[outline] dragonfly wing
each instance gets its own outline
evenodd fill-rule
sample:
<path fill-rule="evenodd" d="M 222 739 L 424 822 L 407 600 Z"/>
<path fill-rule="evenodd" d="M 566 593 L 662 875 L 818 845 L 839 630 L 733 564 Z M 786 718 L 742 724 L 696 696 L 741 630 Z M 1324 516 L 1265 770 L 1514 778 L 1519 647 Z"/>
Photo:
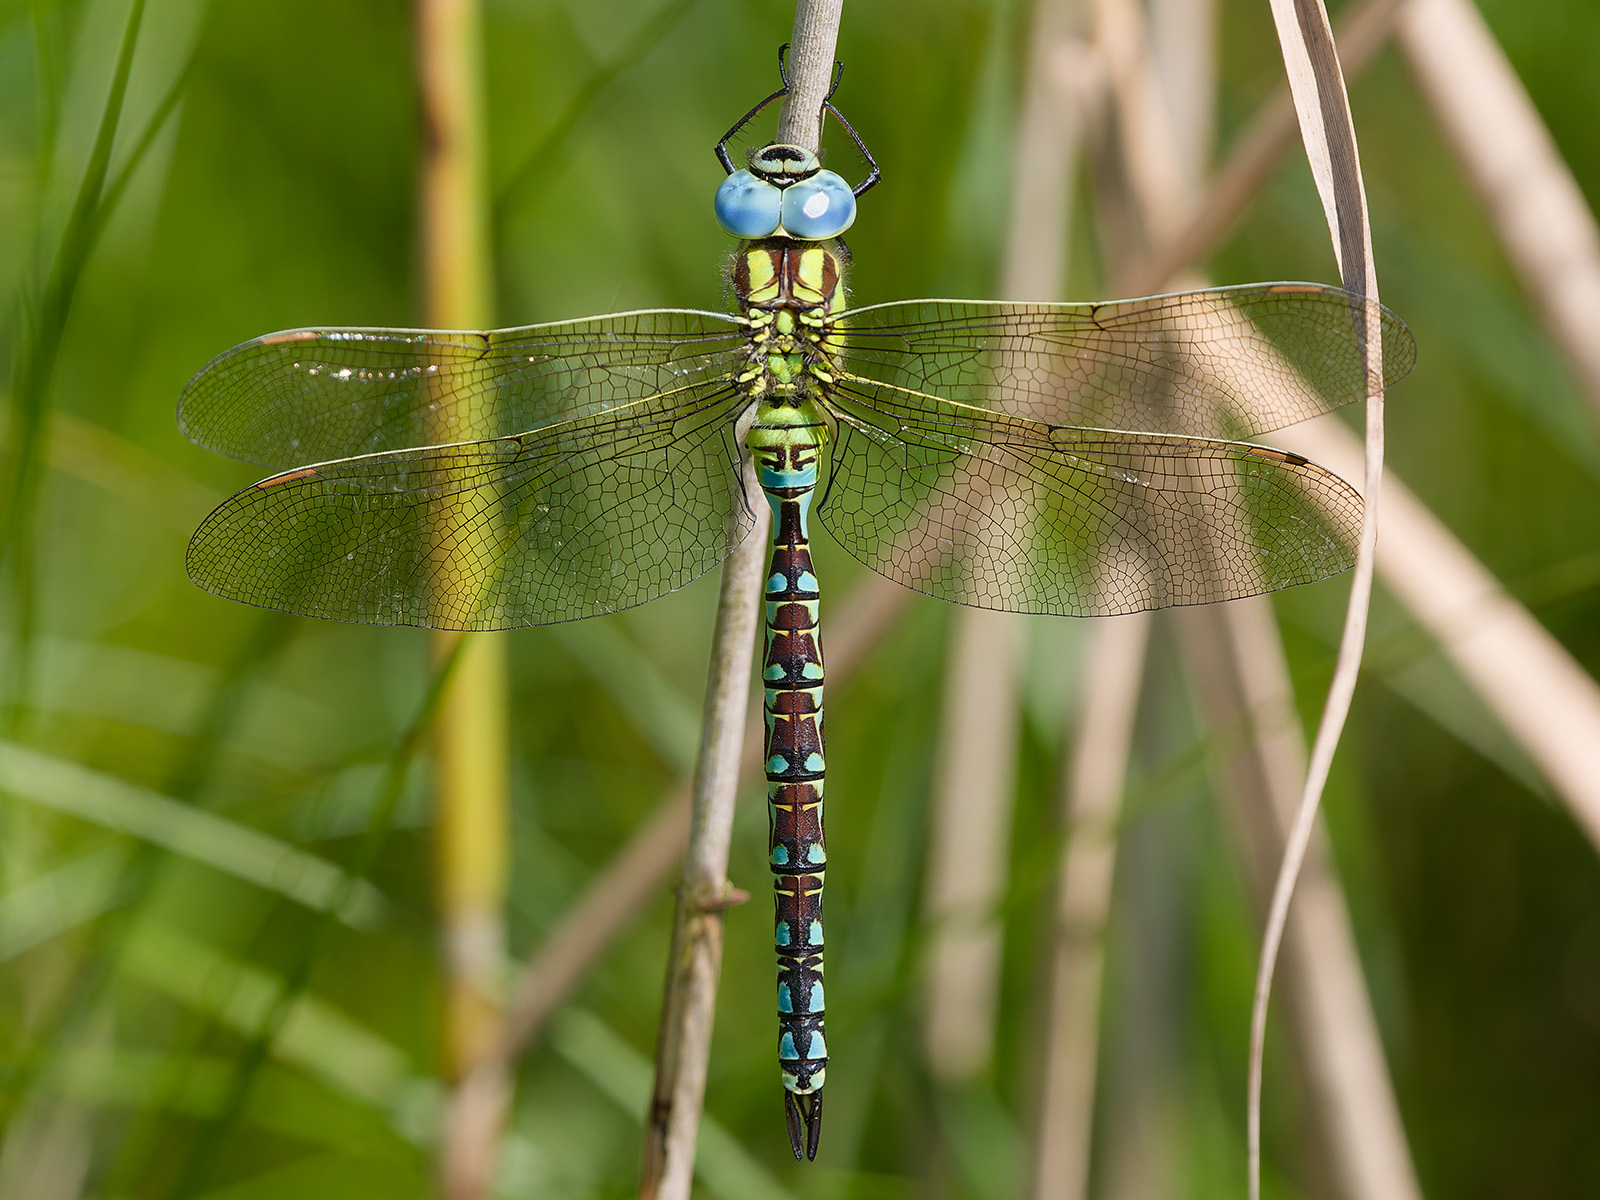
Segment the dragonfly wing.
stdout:
<path fill-rule="evenodd" d="M 739 318 L 694 310 L 651 310 L 488 332 L 387 329 L 306 329 L 276 333 L 241 344 L 208 363 L 186 386 L 177 412 L 180 429 L 193 440 L 218 452 L 271 466 L 286 466 L 423 446 L 452 444 L 514 435 L 599 412 L 722 375 L 746 334 Z"/>
<path fill-rule="evenodd" d="M 471 630 L 512 628 L 581 618 L 642 604 L 688 583 L 720 562 L 754 525 L 741 485 L 735 418 L 747 401 L 725 379 L 524 435 L 344 459 L 285 472 L 235 494 L 208 517 L 191 540 L 187 567 L 197 585 L 230 599 L 301 614 L 357 622 Z"/>
<path fill-rule="evenodd" d="M 978 607 L 1039 614 L 1104 615 L 1238 598 L 1321 579 L 1351 566 L 1363 502 L 1344 481 L 1299 456 L 1247 444 L 1189 437 L 1049 426 L 859 379 L 846 379 L 830 402 L 839 424 L 818 519 L 843 546 L 870 568 L 918 592 Z"/>
<path fill-rule="evenodd" d="M 870 379 L 1047 424 L 1230 439 L 1249 437 L 1298 422 L 1364 398 L 1368 392 L 1360 347 L 1367 305 L 1380 310 L 1386 387 L 1405 375 L 1414 363 L 1415 343 L 1404 323 L 1390 311 L 1335 287 L 1297 283 L 1252 285 L 1095 304 L 1042 304 L 922 300 L 873 306 L 844 314 L 841 358 L 846 369 Z"/>

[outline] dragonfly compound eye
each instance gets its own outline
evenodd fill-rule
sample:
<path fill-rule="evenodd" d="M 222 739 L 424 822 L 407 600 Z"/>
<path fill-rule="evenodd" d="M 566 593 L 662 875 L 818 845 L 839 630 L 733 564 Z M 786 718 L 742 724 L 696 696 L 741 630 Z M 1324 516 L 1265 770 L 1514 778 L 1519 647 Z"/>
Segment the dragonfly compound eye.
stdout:
<path fill-rule="evenodd" d="M 856 216 L 856 200 L 848 183 L 839 175 L 830 171 L 818 171 L 812 178 L 796 183 L 782 192 L 781 221 L 784 231 L 794 238 L 806 240 L 821 240 L 837 236 L 849 228 Z"/>
<path fill-rule="evenodd" d="M 779 228 L 783 194 L 779 188 L 747 170 L 739 170 L 728 176 L 718 188 L 714 200 L 714 211 L 719 224 L 730 235 L 745 239 L 763 238 L 772 235 Z"/>

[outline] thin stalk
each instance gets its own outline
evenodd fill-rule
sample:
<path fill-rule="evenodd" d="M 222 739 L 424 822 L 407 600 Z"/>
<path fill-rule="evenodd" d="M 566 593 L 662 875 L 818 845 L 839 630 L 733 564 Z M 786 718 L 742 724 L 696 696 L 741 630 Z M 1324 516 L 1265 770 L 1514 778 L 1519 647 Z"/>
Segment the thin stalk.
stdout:
<path fill-rule="evenodd" d="M 1140 295 L 1161 291 L 1176 275 L 1218 246 L 1256 196 L 1294 140 L 1297 131 L 1294 106 L 1287 85 L 1281 85 L 1262 103 L 1244 129 L 1236 136 L 1223 163 L 1210 180 L 1200 200 L 1178 228 L 1160 240 L 1115 279 L 1114 295 Z M 1369 65 L 1392 31 L 1403 0 L 1363 0 L 1340 17 L 1338 42 L 1339 58 L 1347 80 L 1354 79 Z"/>
<path fill-rule="evenodd" d="M 1346 616 L 1333 677 L 1312 748 L 1298 813 L 1289 833 L 1264 932 L 1252 1010 L 1247 1110 L 1247 1162 L 1249 1200 L 1260 1197 L 1260 1103 L 1267 1009 L 1275 966 L 1295 885 L 1314 831 L 1319 804 L 1358 682 L 1376 561 L 1380 491 L 1384 461 L 1384 418 L 1381 339 L 1376 304 L 1367 306 L 1363 345 L 1368 365 L 1363 494 L 1366 500 Z M 1320 195 L 1344 286 L 1374 302 L 1379 299 L 1367 207 L 1353 122 L 1329 22 L 1321 0 L 1272 0 L 1272 9 L 1312 173 Z"/>
<path fill-rule="evenodd" d="M 1285 999 L 1292 1042 L 1319 1155 L 1319 1166 L 1339 1200 L 1420 1200 L 1421 1194 L 1354 937 L 1351 920 L 1323 826 L 1319 820 L 1290 917 L 1283 962 Z M 1199 711 L 1203 714 L 1216 793 L 1223 798 L 1227 824 L 1259 911 L 1264 913 L 1305 773 L 1306 750 L 1288 669 L 1271 602 L 1263 596 L 1230 604 L 1190 609 L 1177 614 L 1180 638 Z"/>
<path fill-rule="evenodd" d="M 1016 654 L 1019 619 L 1009 614 L 960 607 L 953 615 L 940 737 L 941 755 L 934 781 L 925 877 L 924 913 L 934 930 L 925 954 L 923 1043 L 931 1073 L 946 1087 L 968 1087 L 983 1077 L 992 1059 L 998 1003 L 1002 929 L 993 915 L 1001 904 L 1008 862 L 1020 715 Z M 1064 290 L 1067 234 L 1079 127 L 1077 80 L 1063 81 L 1059 66 L 1084 22 L 1081 0 L 1049 0 L 1034 11 L 1019 124 L 1012 203 L 1000 287 L 1004 299 L 1058 301 Z"/>
<path fill-rule="evenodd" d="M 647 1200 L 690 1200 L 699 1114 L 703 1105 L 721 959 L 724 908 L 743 896 L 730 887 L 726 873 L 757 624 L 756 617 L 766 563 L 769 514 L 762 504 L 756 527 L 725 563 L 713 644 L 700 755 L 696 770 L 689 838 L 668 966 L 651 1106 L 648 1116 L 638 1195 Z M 820 150 L 821 105 L 831 85 L 835 50 L 843 0 L 798 0 L 788 62 L 790 86 L 778 122 L 778 140 Z M 745 494 L 758 495 L 752 465 L 747 456 Z"/>
<path fill-rule="evenodd" d="M 764 511 L 752 532 L 724 564 L 705 705 L 701 745 L 692 792 L 689 829 L 665 987 L 652 1100 L 647 1118 L 639 1196 L 688 1200 L 692 1183 L 695 1147 L 707 1076 L 726 907 L 749 898 L 726 879 L 757 626 L 757 601 L 764 575 L 769 517 Z M 756 494 L 753 471 L 746 471 L 746 492 Z"/>
<path fill-rule="evenodd" d="M 1502 585 L 1399 478 L 1387 472 L 1381 507 L 1385 534 L 1378 544 L 1377 568 L 1386 584 L 1481 698 L 1556 791 L 1593 844 L 1600 845 L 1600 688 L 1565 648 Z M 1285 89 L 1261 106 L 1184 228 L 1123 279 L 1122 292 L 1160 291 L 1187 264 L 1204 255 L 1244 210 L 1293 136 L 1293 111 Z M 1339 51 L 1347 79 L 1367 64 L 1402 14 L 1400 0 L 1364 0 L 1341 25 Z M 1320 422 L 1279 433 L 1278 441 L 1349 478 L 1363 467 L 1363 446 L 1336 423 Z"/>
<path fill-rule="evenodd" d="M 499 1033 L 501 968 L 504 957 L 504 910 L 509 867 L 508 669 L 505 634 L 463 634 L 445 631 L 433 634 L 431 654 L 436 663 L 459 658 L 455 679 L 442 695 L 434 731 L 435 887 L 439 916 L 443 976 L 443 1070 L 452 1087 L 446 1106 L 439 1159 L 441 1191 L 448 1200 L 472 1200 L 487 1195 L 490 1183 L 483 1157 L 464 1153 L 475 1132 L 458 1107 L 459 1083 Z M 425 323 L 433 327 L 483 329 L 493 323 L 483 66 L 482 10 L 478 0 L 416 0 L 416 75 L 423 139 L 419 186 Z M 436 504 L 430 518 L 444 528 L 480 514 L 464 510 L 461 498 L 448 498 Z"/>
<path fill-rule="evenodd" d="M 1292 915 L 1285 961 L 1296 1058 L 1307 1087 L 1308 1111 L 1336 1194 L 1349 1200 L 1371 1196 L 1415 1200 L 1420 1194 L 1337 877 L 1324 853 L 1313 857 Z M 1291 687 L 1269 600 L 1258 598 L 1182 611 L 1175 616 L 1210 732 L 1211 757 L 1244 866 L 1264 910 L 1273 872 L 1281 859 L 1307 763 Z M 1143 207 L 1172 209 L 1182 202 L 1183 181 L 1163 200 L 1146 196 Z M 1177 157 L 1155 130 L 1148 130 L 1145 151 L 1160 157 Z M 1241 735 L 1225 743 L 1218 731 L 1237 727 Z M 1174 119 L 1194 103 L 1176 98 Z M 1369 7 L 1366 40 L 1376 43 Z"/>
<path fill-rule="evenodd" d="M 689 844 L 692 781 L 686 780 L 666 793 L 626 842 L 590 880 L 556 926 L 517 970 L 497 1042 L 479 1061 L 460 1088 L 459 1112 L 479 1139 L 471 1150 L 489 1172 L 507 1116 L 515 1065 L 538 1040 L 548 1024 L 611 945 L 665 889 Z M 860 586 L 837 604 L 829 628 L 829 677 L 832 687 L 841 687 L 880 643 L 910 603 L 911 592 L 880 576 L 869 573 Z M 752 782 L 762 773 L 764 727 L 753 705 L 746 717 L 738 764 L 740 785 Z"/>
<path fill-rule="evenodd" d="M 787 73 L 791 88 L 780 111 L 776 134 L 777 141 L 801 146 L 819 152 L 822 127 L 822 105 L 832 87 L 838 34 L 842 18 L 842 0 L 796 0 L 796 14 L 787 57 Z"/>

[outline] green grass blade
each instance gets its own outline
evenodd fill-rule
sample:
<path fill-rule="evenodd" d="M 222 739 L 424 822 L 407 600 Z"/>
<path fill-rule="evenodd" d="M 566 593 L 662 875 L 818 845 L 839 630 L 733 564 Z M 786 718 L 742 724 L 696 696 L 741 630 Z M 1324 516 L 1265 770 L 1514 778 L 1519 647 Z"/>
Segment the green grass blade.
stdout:
<path fill-rule="evenodd" d="M 447 658 L 435 669 L 421 705 L 394 752 L 367 829 L 350 870 L 344 874 L 330 904 L 301 945 L 298 956 L 285 974 L 282 990 L 267 1009 L 252 1038 L 238 1058 L 228 1096 L 218 1116 L 204 1126 L 182 1168 L 172 1194 L 180 1200 L 201 1193 L 212 1174 L 243 1111 L 260 1072 L 307 986 L 315 965 L 328 940 L 333 922 L 327 917 L 357 893 L 372 870 L 392 828 L 411 763 L 431 726 L 466 640 L 459 639 Z"/>
<path fill-rule="evenodd" d="M 96 137 L 53 264 L 41 292 L 16 363 L 7 454 L 4 508 L 0 513 L 0 558 L 10 557 L 16 598 L 14 619 L 17 633 L 12 666 L 12 718 L 14 722 L 28 690 L 29 650 L 34 624 L 33 547 L 29 529 L 37 476 L 38 450 L 59 350 L 78 283 L 103 223 L 101 208 L 106 178 L 146 0 L 133 0 Z"/>
<path fill-rule="evenodd" d="M 330 914 L 355 929 L 375 928 L 388 906 L 381 893 L 363 880 L 352 880 L 332 863 L 257 830 L 110 776 L 11 742 L 0 742 L 0 788 L 27 802 L 144 840 L 277 894 L 316 911 Z"/>

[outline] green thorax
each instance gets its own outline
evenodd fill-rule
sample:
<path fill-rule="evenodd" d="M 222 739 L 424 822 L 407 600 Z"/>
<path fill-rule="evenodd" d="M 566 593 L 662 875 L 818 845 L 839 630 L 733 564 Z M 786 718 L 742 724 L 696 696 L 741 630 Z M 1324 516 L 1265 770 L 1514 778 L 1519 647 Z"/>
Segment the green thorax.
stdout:
<path fill-rule="evenodd" d="M 834 382 L 834 355 L 841 341 L 833 320 L 845 305 L 844 252 L 836 241 L 817 243 L 774 238 L 742 243 L 733 264 L 730 278 L 741 310 L 749 322 L 750 338 L 738 384 L 759 406 L 746 440 L 756 457 L 763 487 L 799 487 L 816 482 L 816 454 L 828 441 L 828 427 L 820 401 Z"/>

